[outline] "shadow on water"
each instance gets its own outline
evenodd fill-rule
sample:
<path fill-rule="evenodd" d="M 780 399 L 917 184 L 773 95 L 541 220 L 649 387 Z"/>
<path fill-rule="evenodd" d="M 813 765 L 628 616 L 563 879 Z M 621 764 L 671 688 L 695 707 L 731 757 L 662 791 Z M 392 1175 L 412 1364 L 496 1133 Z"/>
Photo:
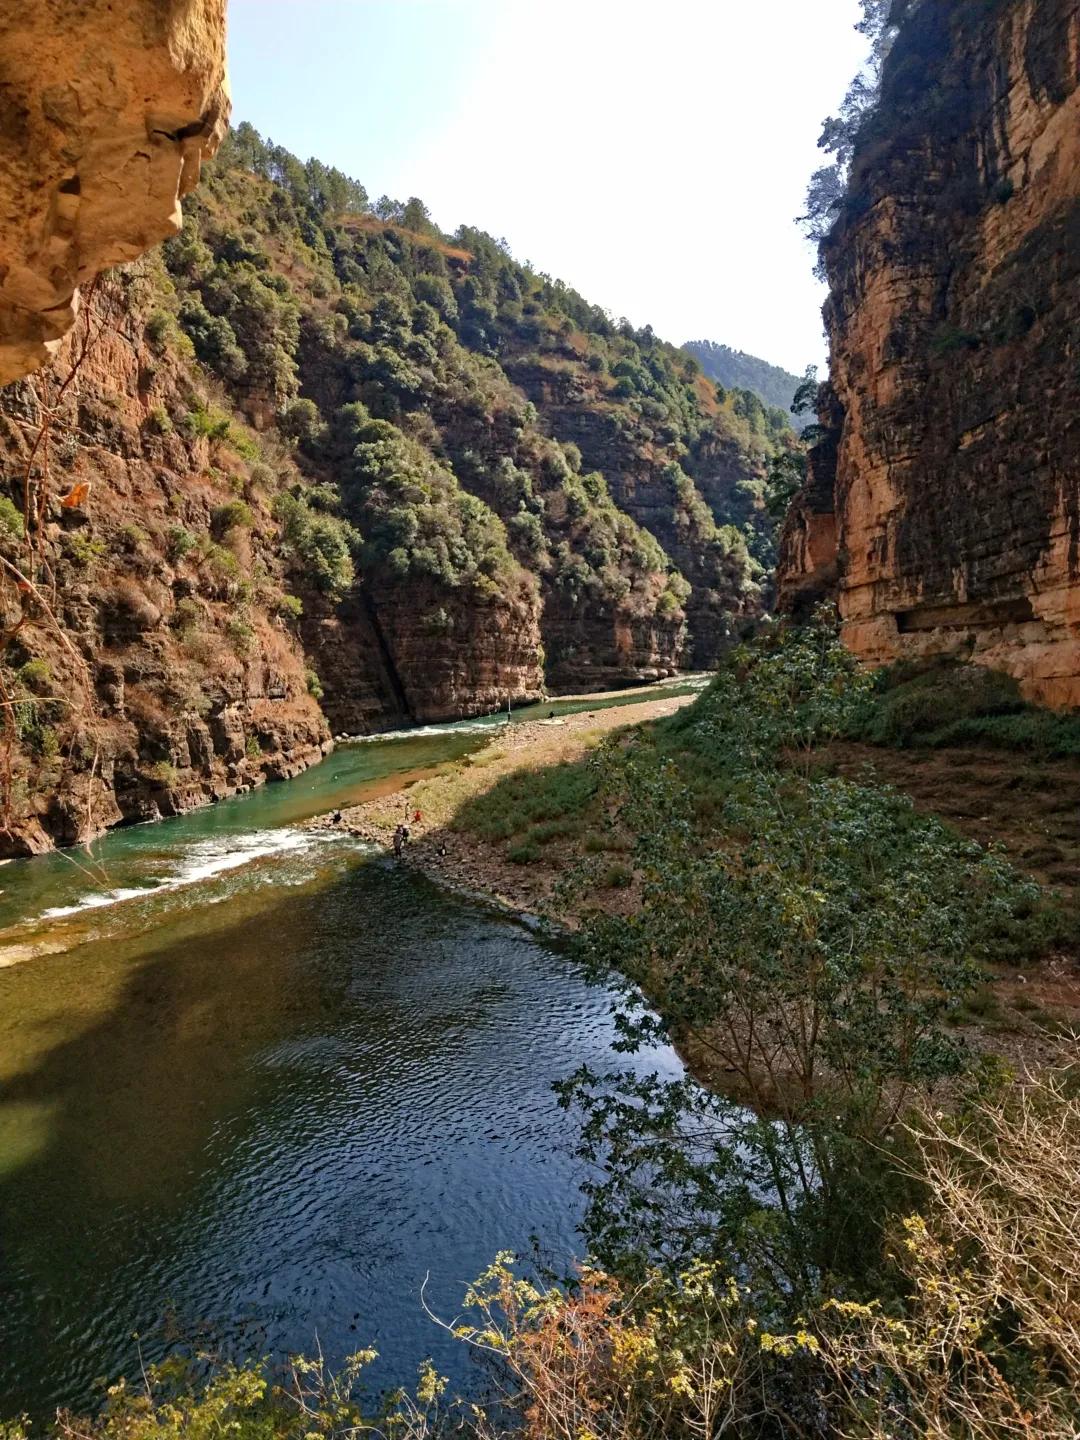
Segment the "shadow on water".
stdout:
<path fill-rule="evenodd" d="M 571 1119 L 557 1108 L 550 1083 L 582 1062 L 604 1063 L 612 1036 L 606 993 L 587 987 L 569 960 L 513 923 L 448 896 L 410 872 L 356 858 L 347 870 L 279 894 L 237 918 L 234 906 L 204 906 L 154 935 L 95 943 L 0 972 L 0 1416 L 91 1402 L 97 1380 L 136 1368 L 136 1330 L 150 1359 L 166 1344 L 160 1322 L 171 1306 L 182 1333 L 207 1324 L 234 1355 L 310 1350 L 317 1334 L 332 1361 L 369 1340 L 380 1349 L 379 1384 L 405 1383 L 428 1353 L 460 1380 L 464 1356 L 422 1313 L 418 1292 L 428 1270 L 435 1307 L 452 1314 L 465 1283 L 501 1248 L 526 1249 L 534 1233 L 563 1260 L 577 1248 L 578 1174 Z M 660 1068 L 678 1068 L 665 1051 Z"/>

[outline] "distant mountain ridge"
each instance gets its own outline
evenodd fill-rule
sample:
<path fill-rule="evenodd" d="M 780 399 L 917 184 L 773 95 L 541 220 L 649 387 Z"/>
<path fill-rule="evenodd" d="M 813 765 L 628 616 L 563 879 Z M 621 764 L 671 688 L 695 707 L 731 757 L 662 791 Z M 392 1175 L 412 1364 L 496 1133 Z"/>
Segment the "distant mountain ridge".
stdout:
<path fill-rule="evenodd" d="M 814 419 L 811 415 L 799 416 L 792 415 L 790 409 L 793 396 L 802 378 L 760 358 L 716 342 L 702 340 L 685 342 L 682 350 L 697 359 L 707 377 L 727 389 L 747 389 L 757 394 L 767 405 L 783 410 L 796 430 L 800 431 Z"/>

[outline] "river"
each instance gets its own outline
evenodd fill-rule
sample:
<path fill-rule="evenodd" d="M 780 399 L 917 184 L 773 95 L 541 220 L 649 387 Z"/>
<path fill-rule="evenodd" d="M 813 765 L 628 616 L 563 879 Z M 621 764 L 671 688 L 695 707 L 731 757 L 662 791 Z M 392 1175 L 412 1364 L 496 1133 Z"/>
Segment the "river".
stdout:
<path fill-rule="evenodd" d="M 323 1349 L 331 1363 L 367 1342 L 379 1349 L 375 1385 L 407 1383 L 428 1355 L 462 1387 L 469 1384 L 465 1353 L 423 1314 L 421 1285 L 435 1311 L 453 1316 L 464 1286 L 502 1248 L 527 1254 L 534 1239 L 553 1262 L 565 1263 L 582 1249 L 574 1119 L 558 1109 L 551 1084 L 582 1064 L 607 1064 L 613 1032 L 607 992 L 587 986 L 570 957 L 514 920 L 451 895 L 347 837 L 301 828 L 299 821 L 469 752 L 492 722 L 472 722 L 343 746 L 307 774 L 171 821 L 114 831 L 87 850 L 11 864 L 0 872 L 0 1419 L 94 1403 L 102 1379 L 130 1373 L 180 1340 L 198 1340 L 239 1358 Z M 522 718 L 644 698 L 626 691 L 605 701 L 568 701 L 520 712 Z M 666 1049 L 637 1058 L 642 1068 L 678 1073 L 676 1056 Z"/>

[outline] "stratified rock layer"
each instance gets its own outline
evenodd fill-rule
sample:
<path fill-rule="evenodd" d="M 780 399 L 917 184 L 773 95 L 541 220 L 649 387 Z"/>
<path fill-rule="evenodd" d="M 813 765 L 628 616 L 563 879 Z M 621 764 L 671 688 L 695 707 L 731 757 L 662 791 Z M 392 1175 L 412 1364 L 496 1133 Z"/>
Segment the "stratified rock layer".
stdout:
<path fill-rule="evenodd" d="M 1054 705 L 1080 705 L 1080 362 L 1075 347 L 1080 325 L 1080 9 L 1077 0 L 1000 0 L 982 5 L 925 0 L 906 23 L 887 66 L 880 112 L 860 141 L 846 209 L 823 250 L 831 288 L 825 314 L 832 347 L 831 384 L 822 419 L 831 434 L 812 459 L 810 481 L 788 519 L 779 576 L 782 604 L 796 611 L 824 594 L 836 594 L 848 647 L 872 664 L 929 652 L 951 654 L 1015 674 L 1029 696 Z"/>
<path fill-rule="evenodd" d="M 110 826 L 180 813 L 263 783 L 293 776 L 329 753 L 330 731 L 311 690 L 306 659 L 294 626 L 282 613 L 283 569 L 271 495 L 259 487 L 258 469 L 233 448 L 241 439 L 209 438 L 184 426 L 195 380 L 190 364 L 145 337 L 146 316 L 160 289 L 154 261 L 146 259 L 104 280 L 75 330 L 36 385 L 27 380 L 0 390 L 0 474 L 30 486 L 33 543 L 10 550 L 14 507 L 0 508 L 8 549 L 37 581 L 33 593 L 8 585 L 0 595 L 0 620 L 7 640 L 0 680 L 15 723 L 0 733 L 0 856 L 25 855 L 90 839 Z M 40 390 L 55 396 L 67 384 L 44 438 Z"/>
<path fill-rule="evenodd" d="M 0 16 L 0 386 L 43 365 L 75 322 L 79 288 L 105 268 L 132 259 L 180 228 L 179 199 L 197 183 L 202 160 L 214 152 L 227 122 L 229 106 L 225 84 L 225 0 L 127 0 L 123 5 L 71 4 L 69 0 L 38 0 L 6 6 Z"/>

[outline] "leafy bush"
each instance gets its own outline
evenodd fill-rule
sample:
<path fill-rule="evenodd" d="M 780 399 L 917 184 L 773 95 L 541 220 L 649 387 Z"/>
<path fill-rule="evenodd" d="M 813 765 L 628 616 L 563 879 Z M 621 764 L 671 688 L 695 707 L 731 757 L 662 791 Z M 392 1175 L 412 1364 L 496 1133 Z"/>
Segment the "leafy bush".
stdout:
<path fill-rule="evenodd" d="M 284 618 L 295 620 L 300 618 L 303 613 L 303 604 L 299 597 L 289 594 L 282 594 L 275 600 L 275 608 L 278 614 Z"/>
<path fill-rule="evenodd" d="M 198 546 L 198 539 L 191 531 L 179 526 L 172 526 L 167 533 L 167 552 L 173 563 L 177 563 Z"/>
<path fill-rule="evenodd" d="M 28 661 L 21 665 L 16 673 L 18 682 L 29 691 L 36 695 L 42 695 L 47 693 L 52 681 L 52 673 L 51 668 L 47 661 L 39 657 Z"/>
<path fill-rule="evenodd" d="M 217 409 L 198 403 L 190 410 L 185 418 L 185 425 L 192 434 L 212 439 L 227 439 L 230 432 L 230 419 L 228 415 Z"/>
<path fill-rule="evenodd" d="M 92 537 L 80 530 L 63 534 L 61 541 L 65 554 L 79 569 L 88 569 L 105 554 L 107 547 L 103 539 Z"/>
<path fill-rule="evenodd" d="M 146 428 L 153 433 L 164 436 L 173 433 L 174 427 L 171 419 L 164 407 L 159 405 L 152 408 L 146 418 Z"/>
<path fill-rule="evenodd" d="M 183 635 L 191 633 L 201 625 L 204 619 L 204 612 L 198 601 L 188 595 L 178 601 L 174 610 L 171 623 L 175 629 Z"/>
<path fill-rule="evenodd" d="M 244 654 L 249 653 L 253 648 L 255 632 L 250 620 L 245 614 L 240 613 L 231 615 L 225 626 L 226 633 L 229 639 L 239 653 Z"/>
<path fill-rule="evenodd" d="M 482 501 L 462 490 L 453 474 L 388 422 L 357 417 L 353 430 L 353 445 L 346 493 L 347 503 L 360 520 L 365 533 L 364 566 L 387 569 L 395 579 L 403 580 L 410 576 L 426 576 L 451 586 L 487 581 L 498 582 L 514 574 L 516 567 L 506 543 L 506 533 L 501 521 Z"/>
<path fill-rule="evenodd" d="M 148 318 L 145 328 L 145 334 L 151 343 L 160 347 L 164 345 L 173 331 L 175 323 L 171 314 L 167 311 L 159 309 L 152 312 Z"/>
<path fill-rule="evenodd" d="M 211 521 L 215 534 L 224 535 L 236 528 L 251 528 L 254 524 L 254 515 L 250 507 L 242 500 L 234 500 L 217 506 L 212 510 Z"/>
<path fill-rule="evenodd" d="M 848 736 L 874 744 L 902 747 L 937 747 L 966 744 L 1063 757 L 1080 755 L 1080 717 L 1045 710 L 1023 701 L 1016 681 L 1006 674 L 977 666 L 948 663 L 933 664 L 913 671 L 910 664 L 902 662 L 878 675 L 875 686 L 846 728 Z"/>
<path fill-rule="evenodd" d="M 352 552 L 361 542 L 359 533 L 345 521 L 333 516 L 312 511 L 303 495 L 281 494 L 274 501 L 274 514 L 282 529 L 282 538 L 297 568 L 314 587 L 333 598 L 338 598 L 346 592 L 354 579 Z"/>
<path fill-rule="evenodd" d="M 180 324 L 192 341 L 197 358 L 226 380 L 239 380 L 247 372 L 247 360 L 237 341 L 237 336 L 232 326 L 224 316 L 211 315 L 200 300 L 188 295 L 181 303 L 179 313 Z"/>
<path fill-rule="evenodd" d="M 0 495 L 0 537 L 11 539 L 21 539 L 25 532 L 25 527 L 22 513 L 9 497 Z"/>

